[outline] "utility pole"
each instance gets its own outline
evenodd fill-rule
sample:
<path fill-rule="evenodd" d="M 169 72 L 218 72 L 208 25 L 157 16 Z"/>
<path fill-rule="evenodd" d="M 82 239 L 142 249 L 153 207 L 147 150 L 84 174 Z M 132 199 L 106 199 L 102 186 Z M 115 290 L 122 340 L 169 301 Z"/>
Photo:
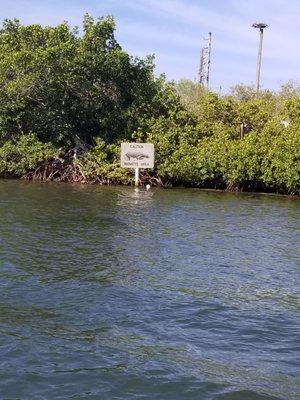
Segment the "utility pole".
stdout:
<path fill-rule="evenodd" d="M 262 53 L 263 37 L 264 29 L 268 27 L 268 25 L 264 23 L 255 23 L 251 26 L 257 29 L 259 29 L 260 34 L 259 43 L 258 55 L 257 60 L 256 79 L 256 94 L 260 93 L 259 92 L 260 86 L 260 79 L 261 67 Z"/>
<path fill-rule="evenodd" d="M 204 41 L 209 43 L 205 43 L 204 45 L 201 49 L 200 61 L 199 74 L 199 84 L 204 88 L 209 89 L 210 63 L 211 65 L 211 32 L 209 32 L 209 36 L 208 38 L 204 38 Z"/>
<path fill-rule="evenodd" d="M 204 48 L 202 48 L 201 51 L 200 60 L 199 77 L 199 84 L 202 85 L 203 85 L 204 68 Z"/>
<path fill-rule="evenodd" d="M 211 55 L 211 32 L 209 32 L 208 45 L 208 53 L 207 70 L 207 79 L 206 77 L 207 81 L 206 86 L 207 86 L 207 90 L 209 90 L 209 81 L 210 71 Z"/>

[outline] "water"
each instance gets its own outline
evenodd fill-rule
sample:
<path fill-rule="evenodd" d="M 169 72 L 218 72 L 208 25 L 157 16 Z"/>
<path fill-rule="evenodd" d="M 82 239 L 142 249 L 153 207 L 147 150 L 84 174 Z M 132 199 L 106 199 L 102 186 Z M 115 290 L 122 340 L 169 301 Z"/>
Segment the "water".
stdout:
<path fill-rule="evenodd" d="M 299 267 L 300 263 L 299 200 L 273 196 L 228 194 L 179 189 L 135 192 L 133 188 L 42 184 L 0 180 L 0 399 L 8 399 L 208 399 L 233 400 L 287 399 L 296 400 L 300 391 Z"/>

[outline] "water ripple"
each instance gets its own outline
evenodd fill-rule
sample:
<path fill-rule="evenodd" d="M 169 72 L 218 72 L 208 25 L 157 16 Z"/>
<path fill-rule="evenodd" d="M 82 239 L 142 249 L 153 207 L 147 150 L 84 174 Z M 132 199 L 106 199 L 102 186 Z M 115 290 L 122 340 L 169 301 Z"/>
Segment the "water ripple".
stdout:
<path fill-rule="evenodd" d="M 238 195 L 188 190 L 135 191 L 131 188 L 117 188 L 0 181 L 0 397 L 7 399 L 177 399 L 238 400 L 296 400 L 300 391 L 300 366 L 299 271 L 300 261 L 299 238 L 300 202 L 293 199 L 252 195 Z"/>

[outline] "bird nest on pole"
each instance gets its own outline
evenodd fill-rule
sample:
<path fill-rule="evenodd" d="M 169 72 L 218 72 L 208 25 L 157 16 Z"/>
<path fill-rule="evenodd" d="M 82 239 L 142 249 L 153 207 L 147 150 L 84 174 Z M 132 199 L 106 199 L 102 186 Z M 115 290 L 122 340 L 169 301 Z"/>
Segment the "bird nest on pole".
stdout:
<path fill-rule="evenodd" d="M 252 27 L 260 29 L 264 29 L 264 28 L 268 27 L 268 25 L 264 23 L 253 23 Z"/>

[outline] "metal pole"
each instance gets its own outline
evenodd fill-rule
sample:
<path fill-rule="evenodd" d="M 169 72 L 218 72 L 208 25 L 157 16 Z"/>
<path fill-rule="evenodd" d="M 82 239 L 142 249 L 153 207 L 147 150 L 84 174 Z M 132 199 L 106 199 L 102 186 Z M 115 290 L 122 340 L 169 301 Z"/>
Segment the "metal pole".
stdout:
<path fill-rule="evenodd" d="M 209 79 L 210 71 L 211 55 L 211 32 L 209 32 L 209 36 L 208 53 L 207 70 L 207 89 L 209 89 Z"/>
<path fill-rule="evenodd" d="M 137 168 L 139 167 L 135 168 L 135 186 L 137 187 L 139 184 L 139 168 Z"/>
<path fill-rule="evenodd" d="M 257 95 L 259 93 L 260 85 L 260 80 L 261 66 L 262 54 L 263 36 L 263 28 L 260 28 L 260 34 L 259 45 L 258 54 L 257 65 L 256 82 L 256 91 Z"/>
<path fill-rule="evenodd" d="M 201 51 L 200 60 L 199 77 L 199 84 L 203 86 L 203 77 L 204 61 L 204 50 L 202 47 Z"/>
<path fill-rule="evenodd" d="M 262 55 L 263 37 L 264 29 L 268 27 L 268 25 L 264 23 L 260 22 L 252 24 L 253 29 L 254 28 L 259 29 L 260 34 L 259 43 L 258 55 L 257 59 L 256 78 L 256 94 L 260 93 L 259 92 L 260 86 L 260 79 L 261 65 Z"/>

